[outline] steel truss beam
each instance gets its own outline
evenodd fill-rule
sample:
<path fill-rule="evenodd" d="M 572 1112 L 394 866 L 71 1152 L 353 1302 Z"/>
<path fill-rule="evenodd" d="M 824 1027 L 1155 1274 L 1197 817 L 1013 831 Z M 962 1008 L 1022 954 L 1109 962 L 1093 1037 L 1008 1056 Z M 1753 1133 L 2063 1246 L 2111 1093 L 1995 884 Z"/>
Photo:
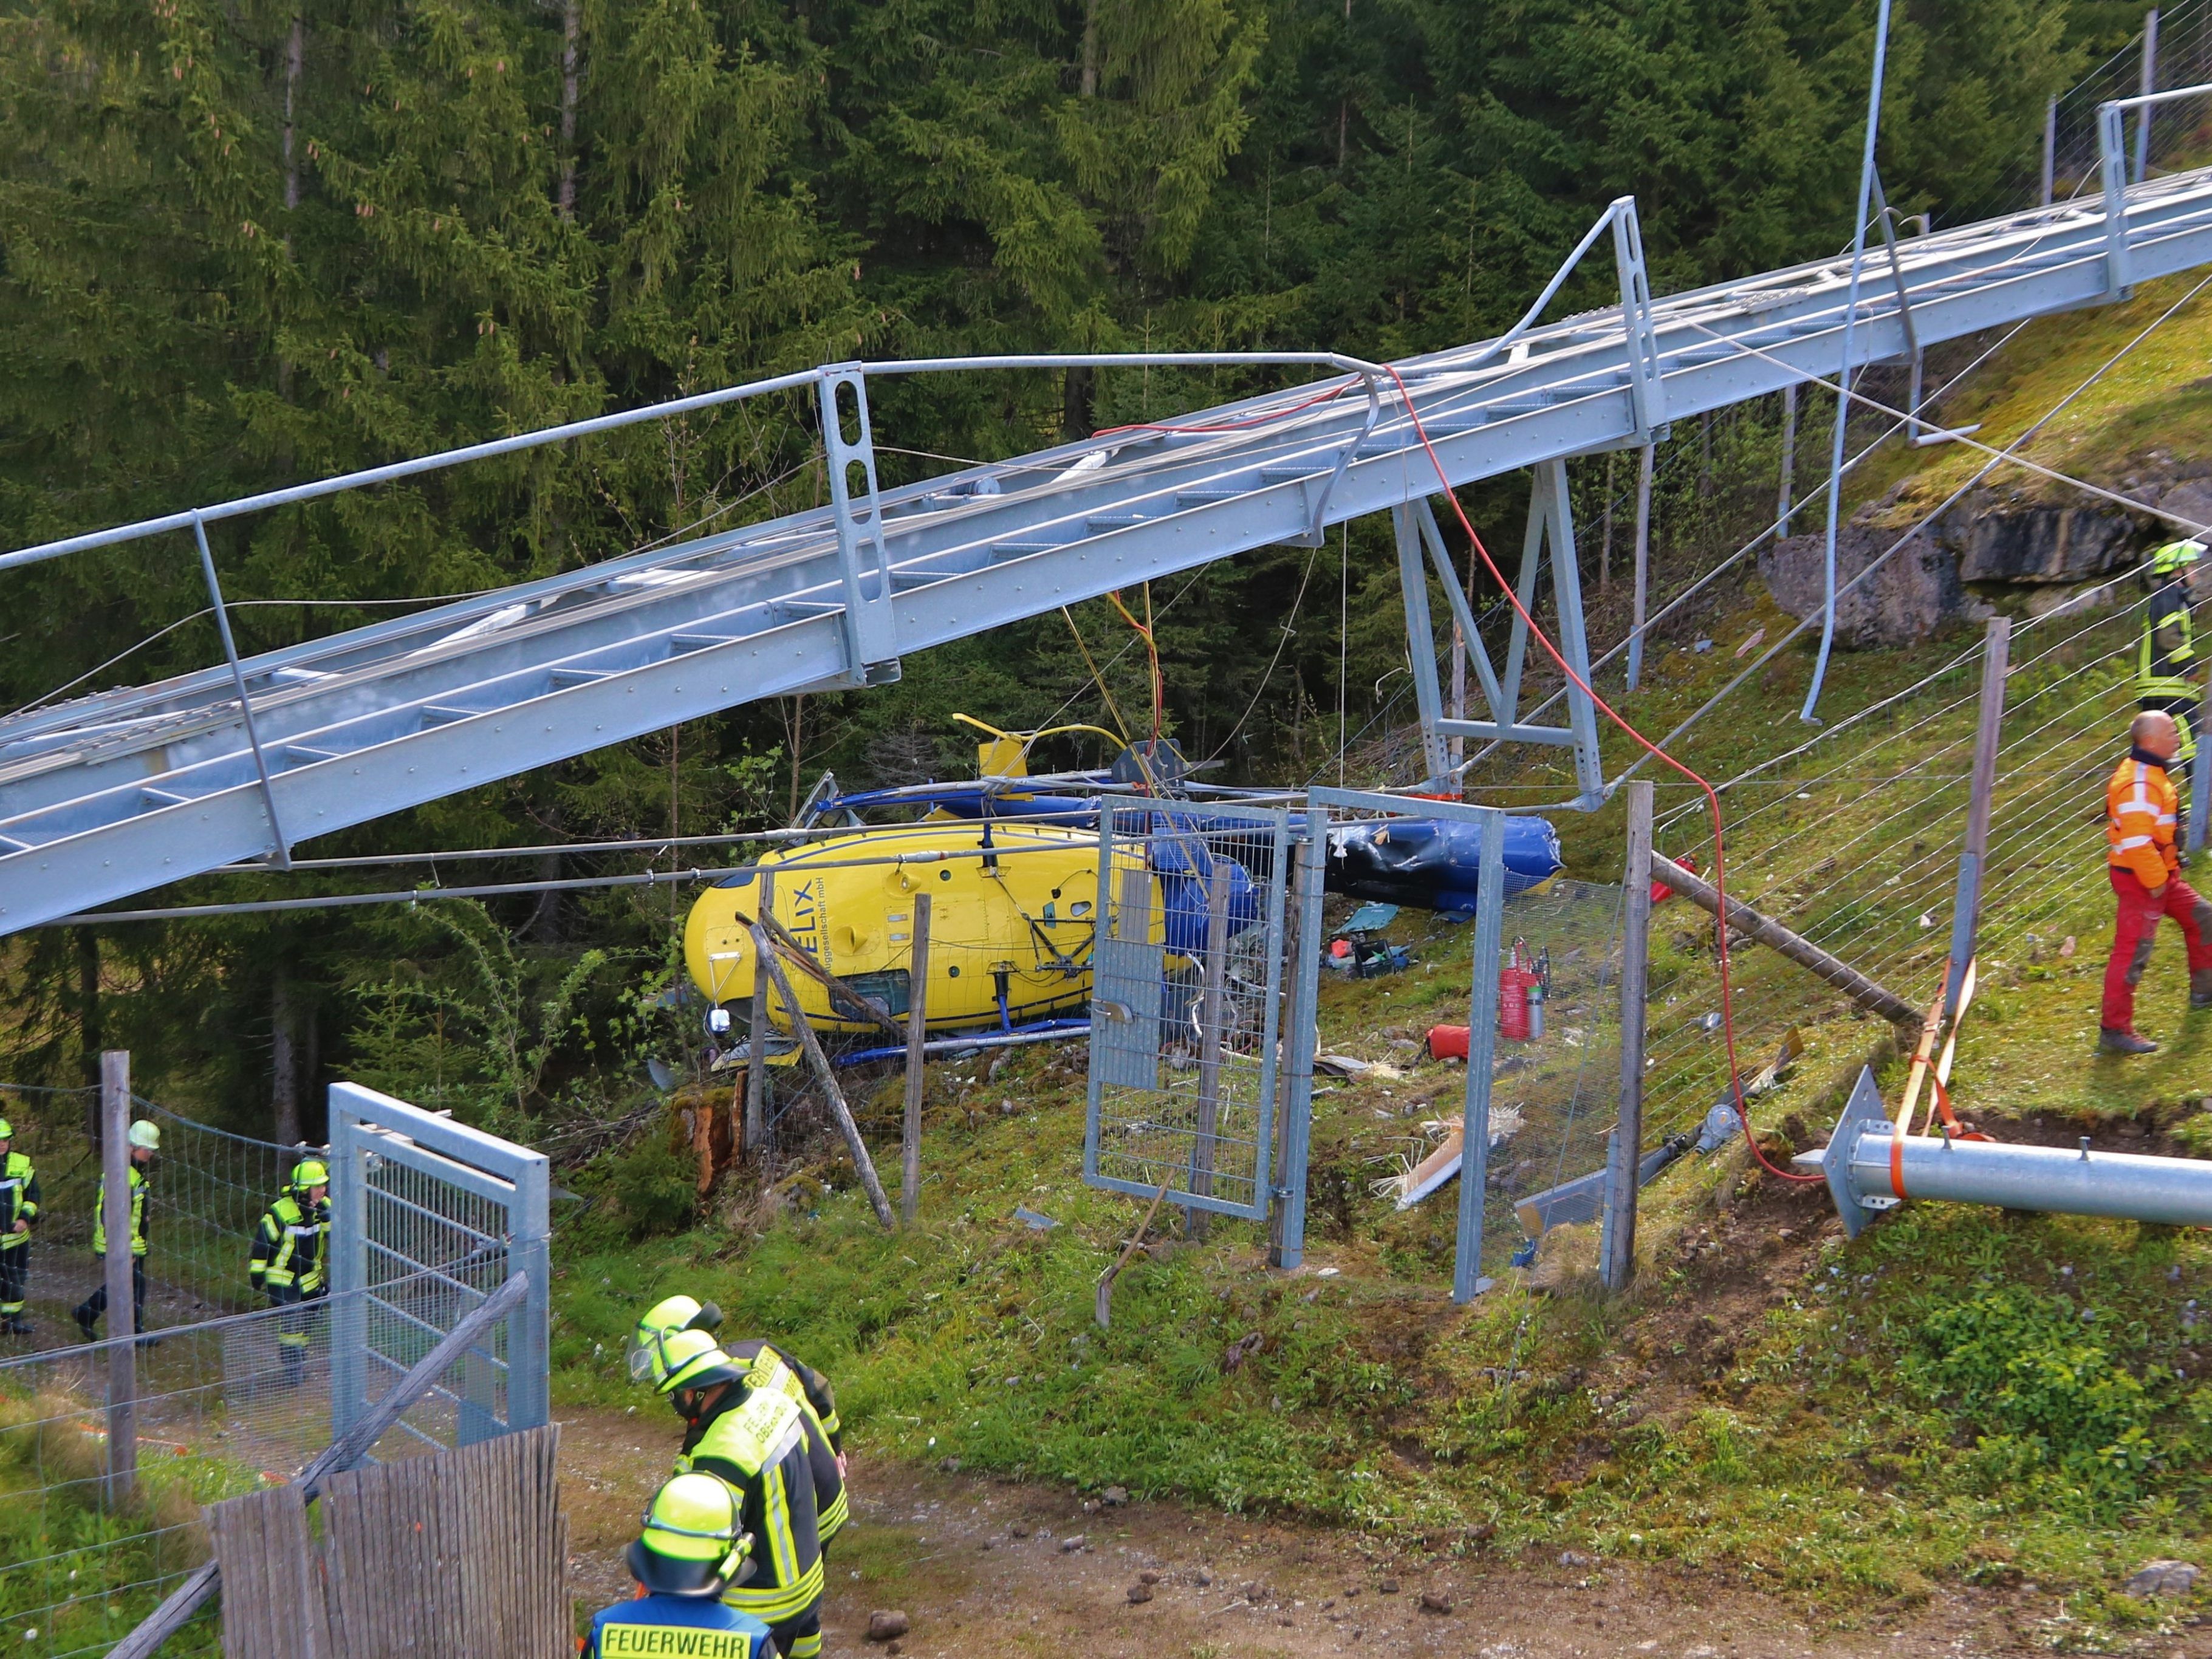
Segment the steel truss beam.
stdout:
<path fill-rule="evenodd" d="M 1829 259 L 1656 301 L 1646 298 L 1378 371 L 1336 356 L 1346 377 L 1250 399 L 1193 417 L 1182 429 L 1121 433 L 889 491 L 875 488 L 865 379 L 949 364 L 847 365 L 760 386 L 851 393 L 859 423 L 839 429 L 854 477 L 842 504 L 641 554 L 243 661 L 0 720 L 0 933 L 15 930 L 751 700 L 895 678 L 898 656 L 1268 544 L 1304 544 L 1343 520 L 1402 507 L 1451 485 L 1642 441 L 1653 427 L 1837 372 L 1849 262 Z M 1854 359 L 1866 363 L 1907 355 L 1902 295 L 1922 346 L 2113 297 L 2116 266 L 2134 283 L 2212 262 L 2212 170 L 2129 186 L 2114 198 L 2038 210 L 1903 243 L 1899 282 L 1862 295 L 1853 322 Z M 133 530 L 0 557 L 4 567 Z M 244 506 L 204 509 L 213 523 Z"/>

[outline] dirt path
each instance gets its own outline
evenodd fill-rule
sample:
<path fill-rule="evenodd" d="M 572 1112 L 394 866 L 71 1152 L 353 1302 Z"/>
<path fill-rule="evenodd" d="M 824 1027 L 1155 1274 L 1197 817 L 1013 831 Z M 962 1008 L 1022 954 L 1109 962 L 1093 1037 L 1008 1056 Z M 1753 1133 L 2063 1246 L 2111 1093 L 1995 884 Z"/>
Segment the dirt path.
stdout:
<path fill-rule="evenodd" d="M 834 1549 L 825 1626 L 831 1650 L 860 1653 L 872 1609 L 899 1608 L 913 1626 L 898 1650 L 912 1659 L 1017 1654 L 1229 1659 L 1231 1656 L 1446 1655 L 1499 1659 L 1653 1655 L 1658 1659 L 1850 1659 L 1857 1656 L 1991 1656 L 2048 1651 L 2035 1623 L 2056 1611 L 2050 1600 L 2004 1592 L 1942 1594 L 1926 1605 L 1848 1633 L 1814 1630 L 1784 1605 L 1705 1575 L 1609 1562 L 1510 1557 L 1455 1560 L 1396 1550 L 1358 1534 L 1154 1504 L 1085 1507 L 1066 1490 L 856 1461 L 853 1471 L 855 1524 Z M 672 1423 L 644 1408 L 635 1414 L 564 1413 L 562 1454 L 578 1594 L 603 1602 L 629 1593 L 619 1553 L 677 1441 Z M 2203 1659 L 2212 1648 L 2194 1632 L 2187 1643 L 2164 1638 L 2153 1651 Z"/>

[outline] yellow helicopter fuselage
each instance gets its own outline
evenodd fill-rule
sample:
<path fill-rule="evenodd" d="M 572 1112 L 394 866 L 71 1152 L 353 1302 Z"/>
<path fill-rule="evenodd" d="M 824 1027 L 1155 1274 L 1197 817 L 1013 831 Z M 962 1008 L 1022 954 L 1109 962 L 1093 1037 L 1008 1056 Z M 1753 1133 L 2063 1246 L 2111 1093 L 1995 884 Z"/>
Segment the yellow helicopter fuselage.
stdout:
<path fill-rule="evenodd" d="M 924 1012 L 931 1031 L 968 1030 L 1006 1019 L 1014 1024 L 1087 1012 L 1098 921 L 1098 838 L 1095 831 L 935 817 L 915 823 L 856 830 L 758 860 L 759 873 L 744 872 L 709 889 L 692 905 L 684 933 L 687 969 L 695 985 L 715 1006 L 744 1005 L 752 996 L 757 958 L 748 926 L 769 888 L 768 912 L 822 967 L 898 1018 L 911 1002 L 915 900 L 926 892 L 932 901 Z M 810 1025 L 823 1032 L 882 1031 L 832 1001 L 826 986 L 786 964 L 786 972 Z M 1152 943 L 1165 937 L 1158 882 L 1147 874 L 1140 846 L 1115 850 L 1116 903 L 1130 872 L 1142 878 Z M 771 996 L 774 1024 L 791 1030 L 790 1012 Z"/>

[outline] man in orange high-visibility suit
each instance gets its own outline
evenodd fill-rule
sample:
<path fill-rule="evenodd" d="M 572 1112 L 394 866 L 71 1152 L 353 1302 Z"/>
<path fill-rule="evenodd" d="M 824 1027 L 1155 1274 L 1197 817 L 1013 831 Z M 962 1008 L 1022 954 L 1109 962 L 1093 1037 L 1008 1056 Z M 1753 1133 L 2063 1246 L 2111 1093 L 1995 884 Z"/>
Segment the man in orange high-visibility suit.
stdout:
<path fill-rule="evenodd" d="M 2191 975 L 2191 1009 L 2212 1009 L 2212 905 L 2180 879 L 2174 837 L 2179 798 L 2166 770 L 2180 747 L 2179 730 L 2171 714 L 2148 711 L 2136 716 L 2130 727 L 2130 752 L 2112 774 L 2107 790 L 2108 873 L 2118 902 L 2116 933 L 2104 981 L 2099 1050 L 2104 1054 L 2136 1054 L 2154 1052 L 2158 1046 L 2133 1030 L 2134 994 L 2148 959 L 2160 916 L 2171 915 L 2183 930 Z"/>

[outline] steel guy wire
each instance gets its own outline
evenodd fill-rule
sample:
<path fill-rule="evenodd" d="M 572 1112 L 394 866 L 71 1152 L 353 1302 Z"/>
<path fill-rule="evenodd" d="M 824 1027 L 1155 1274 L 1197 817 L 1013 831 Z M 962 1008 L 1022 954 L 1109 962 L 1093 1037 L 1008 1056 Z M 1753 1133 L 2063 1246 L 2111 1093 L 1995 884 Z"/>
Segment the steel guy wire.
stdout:
<path fill-rule="evenodd" d="M 2201 280 L 2100 366 L 1989 460 L 1854 577 L 1837 590 L 1837 598 L 1856 590 L 1931 523 L 2110 371 L 2212 283 L 2212 275 Z M 1663 750 L 1714 709 L 1813 624 L 1809 617 L 1788 631 L 1754 662 L 1667 734 L 1657 746 Z M 1641 768 L 1644 757 L 1639 755 L 1610 787 L 1616 787 Z M 2136 503 L 2124 502 L 2133 510 Z"/>

